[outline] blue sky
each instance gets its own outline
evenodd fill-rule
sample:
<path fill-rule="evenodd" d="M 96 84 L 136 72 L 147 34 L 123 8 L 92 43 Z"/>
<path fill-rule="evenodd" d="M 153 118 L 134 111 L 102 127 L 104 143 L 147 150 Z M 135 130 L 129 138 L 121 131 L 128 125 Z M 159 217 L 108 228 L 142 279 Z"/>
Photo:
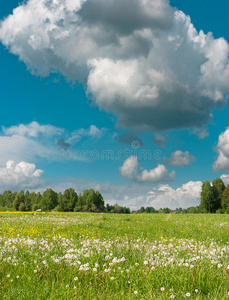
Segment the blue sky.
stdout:
<path fill-rule="evenodd" d="M 62 191 L 66 187 L 73 186 L 79 193 L 85 188 L 99 188 L 107 202 L 129 206 L 133 209 L 148 205 L 158 207 L 167 206 L 173 208 L 180 206 L 198 205 L 201 182 L 221 176 L 228 184 L 229 156 L 229 143 L 228 120 L 229 106 L 225 99 L 229 91 L 228 31 L 229 23 L 227 15 L 229 5 L 228 1 L 190 1 L 172 0 L 169 5 L 167 0 L 136 2 L 136 7 L 132 6 L 129 12 L 120 12 L 123 4 L 131 5 L 129 1 L 111 1 L 109 7 L 104 0 L 71 1 L 66 0 L 46 1 L 31 0 L 20 7 L 19 1 L 6 1 L 1 4 L 0 17 L 1 21 L 0 38 L 1 66 L 0 70 L 1 102 L 0 118 L 2 129 L 0 139 L 0 176 L 4 177 L 0 187 L 2 191 L 8 188 L 15 190 L 21 189 L 42 190 L 49 187 Z M 103 158 L 104 150 L 112 151 L 114 158 Z M 214 36 L 202 36 L 201 29 L 206 34 L 211 31 Z M 31 14 L 35 9 L 38 19 Z M 18 6 L 11 17 L 7 17 Z M 143 154 L 152 156 L 144 159 Z M 93 159 L 96 154 L 101 157 Z M 14 161 L 13 165 L 6 162 Z"/>

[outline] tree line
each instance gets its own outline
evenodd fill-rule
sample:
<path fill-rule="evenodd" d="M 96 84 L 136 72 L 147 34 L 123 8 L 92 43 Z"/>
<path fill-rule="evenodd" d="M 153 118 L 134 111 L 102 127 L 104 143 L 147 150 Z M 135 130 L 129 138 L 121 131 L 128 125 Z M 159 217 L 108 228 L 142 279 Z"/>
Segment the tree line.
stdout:
<path fill-rule="evenodd" d="M 26 191 L 16 192 L 12 193 L 9 189 L 2 194 L 0 194 L 0 210 L 32 211 L 36 211 L 39 210 L 44 211 L 77 212 L 83 211 L 96 212 L 102 212 L 105 210 L 104 201 L 102 196 L 99 192 L 92 189 L 83 191 L 83 194 L 77 194 L 74 189 L 70 188 L 65 190 L 63 194 L 61 193 L 57 193 L 50 188 L 49 188 L 41 194 L 39 191 L 38 193 Z"/>
<path fill-rule="evenodd" d="M 39 191 L 38 193 L 26 191 L 16 192 L 11 192 L 9 189 L 2 194 L 0 194 L 0 211 L 20 211 L 24 212 L 33 211 L 48 211 L 71 212 L 93 212 L 98 213 L 102 212 L 113 213 L 126 214 L 130 214 L 130 209 L 126 207 L 123 207 L 117 204 L 113 205 L 104 205 L 104 200 L 102 196 L 99 191 L 95 191 L 92 189 L 86 190 L 81 194 L 78 195 L 73 188 L 66 189 L 63 194 L 61 192 L 57 193 L 50 188 L 49 188 L 41 194 Z"/>
<path fill-rule="evenodd" d="M 0 195 L 0 211 L 49 211 L 72 212 L 94 212 L 99 213 L 99 212 L 123 214 L 138 213 L 146 213 L 144 214 L 154 213 L 225 213 L 229 214 L 229 185 L 226 187 L 223 181 L 219 177 L 212 182 L 206 180 L 202 185 L 201 198 L 200 205 L 195 207 L 190 207 L 186 209 L 178 208 L 174 210 L 167 208 L 161 208 L 157 210 L 152 207 L 142 207 L 138 210 L 130 212 L 130 208 L 121 206 L 117 204 L 113 205 L 108 204 L 104 205 L 104 200 L 99 191 L 95 191 L 92 189 L 86 190 L 81 194 L 78 195 L 73 188 L 66 189 L 63 193 L 57 193 L 50 188 L 43 192 L 43 194 L 28 191 L 12 192 L 9 189 Z"/>

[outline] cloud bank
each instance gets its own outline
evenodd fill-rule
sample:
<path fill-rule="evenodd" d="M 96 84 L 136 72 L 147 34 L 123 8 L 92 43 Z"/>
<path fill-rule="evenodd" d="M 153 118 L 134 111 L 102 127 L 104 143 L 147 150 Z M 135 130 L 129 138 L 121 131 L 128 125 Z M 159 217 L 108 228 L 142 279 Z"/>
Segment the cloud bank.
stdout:
<path fill-rule="evenodd" d="M 158 164 L 158 166 L 150 171 L 144 170 L 142 172 L 138 173 L 139 164 L 137 156 L 130 156 L 129 158 L 125 160 L 123 164 L 119 169 L 120 176 L 121 176 L 134 182 L 143 183 L 151 183 L 166 182 L 170 182 L 174 180 L 175 175 L 175 171 L 169 172 L 165 166 L 163 165 Z"/>
<path fill-rule="evenodd" d="M 224 38 L 215 39 L 211 33 L 205 34 L 202 30 L 198 33 L 191 22 L 190 17 L 175 8 L 171 7 L 168 0 L 74 0 L 29 0 L 24 4 L 19 6 L 0 24 L 0 40 L 10 51 L 19 57 L 25 63 L 32 73 L 44 76 L 54 72 L 60 72 L 70 80 L 83 82 L 87 88 L 87 93 L 99 107 L 118 116 L 118 124 L 124 127 L 130 127 L 139 130 L 166 130 L 174 128 L 200 127 L 210 121 L 212 109 L 223 105 L 225 93 L 229 92 L 229 62 L 228 58 L 229 48 L 228 44 Z"/>

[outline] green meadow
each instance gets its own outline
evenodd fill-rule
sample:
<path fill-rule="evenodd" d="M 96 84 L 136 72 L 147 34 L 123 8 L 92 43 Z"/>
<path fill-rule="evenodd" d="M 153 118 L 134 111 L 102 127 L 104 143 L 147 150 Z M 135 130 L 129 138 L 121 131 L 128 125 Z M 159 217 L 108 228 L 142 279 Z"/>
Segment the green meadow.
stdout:
<path fill-rule="evenodd" d="M 229 299 L 229 215 L 205 214 L 188 215 L 182 214 L 135 214 L 127 215 L 105 214 L 75 213 L 0 213 L 0 299 L 59 299 L 192 299 Z"/>

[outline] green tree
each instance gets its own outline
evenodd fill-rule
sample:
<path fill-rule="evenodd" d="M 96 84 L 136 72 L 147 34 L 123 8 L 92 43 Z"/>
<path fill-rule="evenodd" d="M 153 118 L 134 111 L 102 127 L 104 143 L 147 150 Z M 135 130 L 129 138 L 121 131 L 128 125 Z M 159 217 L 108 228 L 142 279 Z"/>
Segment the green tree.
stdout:
<path fill-rule="evenodd" d="M 7 208 L 11 208 L 13 207 L 13 203 L 15 199 L 16 195 L 16 193 L 13 193 L 9 190 L 5 191 L 4 192 L 2 195 L 2 199 L 1 200 L 3 205 L 1 205 Z"/>
<path fill-rule="evenodd" d="M 44 192 L 42 196 L 40 205 L 42 210 L 46 211 L 50 211 L 54 209 L 58 204 L 58 196 L 56 192 L 55 192 L 50 188 Z"/>
<path fill-rule="evenodd" d="M 83 195 L 79 194 L 79 195 L 74 211 L 78 212 L 76 211 L 83 211 L 84 206 L 86 205 L 85 198 L 84 199 Z"/>
<path fill-rule="evenodd" d="M 211 181 L 206 181 L 202 184 L 201 199 L 200 208 L 200 212 L 205 213 L 209 213 L 214 212 L 214 205 L 215 207 L 214 200 L 214 191 L 213 187 L 210 182 Z"/>
<path fill-rule="evenodd" d="M 85 190 L 82 196 L 81 194 L 80 194 L 76 203 L 76 205 L 74 211 L 84 211 L 101 212 L 105 210 L 103 197 L 102 196 L 97 190 L 96 192 L 92 189 L 88 190 Z"/>
<path fill-rule="evenodd" d="M 224 212 L 225 213 L 227 213 L 228 215 L 229 211 L 229 184 L 225 189 L 222 196 L 221 205 Z"/>
<path fill-rule="evenodd" d="M 24 202 L 21 202 L 19 206 L 19 209 L 17 210 L 22 211 L 26 211 L 26 207 Z"/>
<path fill-rule="evenodd" d="M 152 207 L 146 207 L 145 212 L 146 213 L 154 213 L 157 211 Z"/>
<path fill-rule="evenodd" d="M 144 213 L 145 212 L 145 208 L 142 206 L 139 211 L 139 213 Z"/>
<path fill-rule="evenodd" d="M 25 197 L 23 189 L 21 192 L 17 194 L 13 202 L 13 207 L 16 209 L 14 210 L 19 210 L 19 208 L 22 203 L 25 204 Z M 25 212 L 25 209 L 24 210 Z"/>
<path fill-rule="evenodd" d="M 219 209 L 221 208 L 221 202 L 224 190 L 226 188 L 224 183 L 220 178 L 216 178 L 212 183 L 214 193 L 214 197 L 213 210 L 215 212 Z"/>

